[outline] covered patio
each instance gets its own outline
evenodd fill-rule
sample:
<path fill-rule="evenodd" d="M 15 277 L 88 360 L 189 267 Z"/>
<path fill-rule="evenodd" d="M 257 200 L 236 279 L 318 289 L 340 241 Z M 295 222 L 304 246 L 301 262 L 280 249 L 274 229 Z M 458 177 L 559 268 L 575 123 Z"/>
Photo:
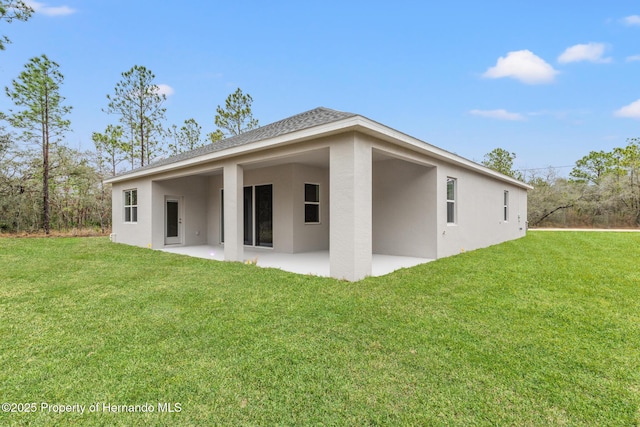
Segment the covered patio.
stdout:
<path fill-rule="evenodd" d="M 329 251 L 322 251 L 295 253 L 282 253 L 267 249 L 251 248 L 245 247 L 244 252 L 245 260 L 255 261 L 258 267 L 276 268 L 286 271 L 301 274 L 306 274 L 324 277 L 330 277 L 330 262 Z M 402 268 L 406 268 L 433 261 L 432 259 L 413 257 L 372 254 L 372 271 L 371 276 L 382 276 Z M 198 245 L 196 246 L 186 246 L 166 247 L 159 250 L 166 252 L 219 261 L 224 261 L 224 246 Z"/>
<path fill-rule="evenodd" d="M 411 159 L 386 147 L 373 148 L 373 140 L 367 136 L 351 134 L 341 138 L 333 137 L 339 144 L 328 148 L 326 140 L 298 144 L 267 156 L 244 157 L 242 163 L 204 164 L 201 169 L 186 176 L 172 176 L 152 180 L 153 201 L 157 218 L 153 225 L 153 248 L 208 259 L 232 261 L 255 261 L 260 267 L 272 267 L 295 273 L 331 277 L 353 281 L 369 276 L 380 276 L 401 268 L 414 266 L 436 259 L 436 203 L 432 202 L 436 192 L 437 169 L 430 164 Z M 356 149 L 363 151 L 362 159 L 355 157 Z M 354 175 L 352 168 L 363 170 Z"/>

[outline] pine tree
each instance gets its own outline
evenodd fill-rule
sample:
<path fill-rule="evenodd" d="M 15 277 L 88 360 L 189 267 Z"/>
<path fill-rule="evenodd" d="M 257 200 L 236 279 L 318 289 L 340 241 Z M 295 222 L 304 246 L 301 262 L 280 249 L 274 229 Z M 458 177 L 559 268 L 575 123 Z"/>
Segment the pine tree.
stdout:
<path fill-rule="evenodd" d="M 19 109 L 15 111 L 11 110 L 7 120 L 14 128 L 22 130 L 21 139 L 28 142 L 39 143 L 42 150 L 42 223 L 45 234 L 49 234 L 50 226 L 49 181 L 50 169 L 49 158 L 50 148 L 60 141 L 65 132 L 69 130 L 70 121 L 63 118 L 71 111 L 71 106 L 62 106 L 64 99 L 60 94 L 60 87 L 64 79 L 59 70 L 59 65 L 43 55 L 32 59 L 25 65 L 25 69 L 5 90 L 7 95 Z"/>

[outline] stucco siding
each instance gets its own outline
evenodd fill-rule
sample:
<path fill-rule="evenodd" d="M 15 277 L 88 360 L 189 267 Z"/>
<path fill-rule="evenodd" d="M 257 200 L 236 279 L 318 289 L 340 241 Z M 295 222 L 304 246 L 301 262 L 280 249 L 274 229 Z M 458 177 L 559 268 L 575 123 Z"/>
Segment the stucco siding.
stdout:
<path fill-rule="evenodd" d="M 207 210 L 208 180 L 203 176 L 192 176 L 163 181 L 153 181 L 153 247 L 161 247 L 165 245 L 165 201 L 168 196 L 179 200 L 180 208 L 179 214 L 180 218 L 179 231 L 182 245 L 199 245 L 207 243 Z"/>
<path fill-rule="evenodd" d="M 329 172 L 328 168 L 313 167 L 307 165 L 293 164 L 292 189 L 293 200 L 292 211 L 293 252 L 304 252 L 324 250 L 329 250 L 330 213 L 329 204 L 330 197 L 329 190 Z M 316 224 L 305 224 L 305 183 L 314 184 L 319 185 L 320 205 L 320 223 Z"/>
<path fill-rule="evenodd" d="M 222 195 L 221 191 L 223 187 L 223 179 L 222 175 L 214 175 L 207 178 L 208 182 L 207 203 L 207 244 L 212 245 L 217 245 L 221 243 L 221 199 Z"/>
<path fill-rule="evenodd" d="M 251 186 L 269 184 L 273 185 L 273 250 L 288 253 L 322 250 L 328 249 L 329 217 L 329 195 L 328 170 L 311 166 L 296 164 L 286 164 L 277 166 L 244 170 L 244 186 Z M 209 244 L 217 244 L 221 243 L 220 227 L 221 223 L 220 206 L 221 191 L 224 187 L 222 175 L 208 177 L 207 208 L 207 219 L 208 229 L 207 240 Z M 304 182 L 320 184 L 321 204 L 321 224 L 308 225 L 304 223 Z"/>
<path fill-rule="evenodd" d="M 389 159 L 373 162 L 373 253 L 380 254 L 418 257 L 427 258 L 436 258 L 436 214 L 437 206 L 435 198 L 437 173 L 434 167 L 427 167 L 397 159 Z"/>
<path fill-rule="evenodd" d="M 331 196 L 330 213 L 331 217 L 330 236 L 330 271 L 332 277 L 341 278 L 351 281 L 359 280 L 371 274 L 372 262 L 372 146 L 369 138 L 355 133 L 345 135 L 344 139 L 333 144 L 330 149 L 330 188 Z"/>
<path fill-rule="evenodd" d="M 244 182 L 244 186 L 251 186 L 271 184 L 273 192 L 272 197 L 273 219 L 273 250 L 278 252 L 293 253 L 292 234 L 292 205 L 293 205 L 291 184 L 292 176 L 292 165 L 282 165 L 278 166 L 245 170 Z"/>
<path fill-rule="evenodd" d="M 522 199 L 526 200 L 526 190 L 461 168 L 442 165 L 438 171 L 438 235 L 439 239 L 438 250 L 438 258 L 444 257 L 492 245 L 524 236 L 526 231 L 526 203 L 523 207 Z M 456 221 L 452 224 L 447 224 L 447 203 L 446 186 L 448 177 L 456 178 Z M 509 220 L 504 222 L 503 211 L 504 191 L 509 191 Z"/>
<path fill-rule="evenodd" d="M 114 183 L 112 187 L 112 234 L 115 242 L 138 246 L 145 247 L 152 243 L 152 219 L 151 202 L 152 198 L 151 183 L 148 179 L 141 178 L 119 183 Z M 137 222 L 132 222 L 126 223 L 124 220 L 124 191 L 133 189 L 137 190 Z"/>

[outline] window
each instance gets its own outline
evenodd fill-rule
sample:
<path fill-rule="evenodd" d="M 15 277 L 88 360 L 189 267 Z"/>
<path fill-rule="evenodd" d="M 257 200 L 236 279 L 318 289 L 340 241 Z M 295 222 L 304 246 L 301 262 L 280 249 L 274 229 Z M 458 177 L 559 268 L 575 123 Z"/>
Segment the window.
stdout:
<path fill-rule="evenodd" d="M 447 180 L 447 223 L 456 223 L 456 205 L 457 179 L 448 177 Z"/>
<path fill-rule="evenodd" d="M 305 223 L 312 224 L 316 224 L 320 223 L 320 209 L 319 188 L 319 184 L 313 184 L 305 183 L 305 192 L 304 213 L 304 217 Z"/>
<path fill-rule="evenodd" d="M 503 208 L 503 219 L 504 221 L 508 221 L 509 217 L 509 191 L 504 191 Z"/>
<path fill-rule="evenodd" d="M 124 190 L 124 222 L 131 223 L 137 222 L 137 192 L 136 188 L 131 190 Z"/>

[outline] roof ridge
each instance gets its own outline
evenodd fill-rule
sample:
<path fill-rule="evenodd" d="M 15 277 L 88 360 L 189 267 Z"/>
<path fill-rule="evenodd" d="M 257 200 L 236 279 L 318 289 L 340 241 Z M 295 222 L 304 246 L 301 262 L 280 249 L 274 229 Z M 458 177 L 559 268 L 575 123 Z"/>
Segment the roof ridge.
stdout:
<path fill-rule="evenodd" d="M 316 107 L 316 108 L 299 113 L 251 130 L 240 134 L 231 136 L 222 140 L 208 144 L 206 145 L 216 145 L 236 138 L 243 137 L 247 138 L 251 136 L 251 134 L 256 134 L 260 131 L 264 132 L 267 129 L 274 128 L 281 124 L 295 121 L 296 119 L 316 113 L 322 112 L 346 116 L 343 118 L 355 116 L 357 114 L 339 111 L 324 107 Z M 284 133 L 288 133 L 310 127 L 315 126 L 313 125 L 300 128 L 301 129 L 294 129 Z M 337 118 L 334 120 L 330 120 L 317 125 L 322 124 L 341 119 Z"/>

